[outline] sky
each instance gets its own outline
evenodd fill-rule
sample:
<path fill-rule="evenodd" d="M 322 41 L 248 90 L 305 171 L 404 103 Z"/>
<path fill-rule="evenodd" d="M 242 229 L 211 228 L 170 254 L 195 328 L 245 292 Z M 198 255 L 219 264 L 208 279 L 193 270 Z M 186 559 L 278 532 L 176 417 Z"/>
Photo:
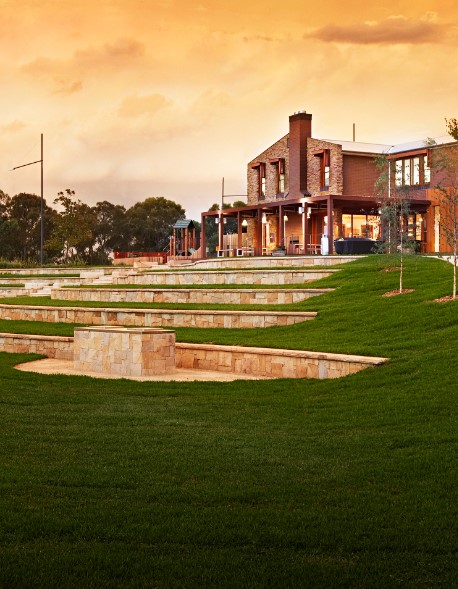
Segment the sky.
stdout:
<path fill-rule="evenodd" d="M 301 109 L 313 114 L 313 137 L 351 141 L 354 122 L 357 141 L 393 144 L 445 135 L 445 118 L 458 117 L 458 6 L 454 0 L 427 1 L 291 0 L 77 0 L 0 0 L 0 189 L 12 196 L 21 192 L 40 193 L 40 165 L 34 165 L 11 172 L 11 168 L 40 159 L 40 133 L 44 134 L 44 192 L 48 205 L 66 188 L 75 190 L 77 198 L 91 205 L 103 200 L 128 207 L 149 197 L 162 196 L 182 204 L 189 218 L 196 219 L 215 202 L 221 202 L 221 179 L 225 177 L 225 194 L 246 194 L 246 163 L 288 132 L 288 116 Z"/>

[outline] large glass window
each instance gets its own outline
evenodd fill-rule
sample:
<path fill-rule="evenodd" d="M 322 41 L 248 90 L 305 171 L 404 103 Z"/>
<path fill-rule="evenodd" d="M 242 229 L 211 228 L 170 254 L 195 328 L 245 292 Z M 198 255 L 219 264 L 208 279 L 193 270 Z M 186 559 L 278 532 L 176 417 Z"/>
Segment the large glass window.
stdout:
<path fill-rule="evenodd" d="M 346 214 L 342 214 L 342 237 L 367 237 L 375 239 L 379 238 L 380 217 L 376 215 Z"/>
<path fill-rule="evenodd" d="M 430 171 L 427 154 L 420 154 L 420 155 L 413 157 L 398 159 L 395 163 L 395 184 L 397 187 L 406 186 L 418 186 L 425 185 L 430 183 Z"/>

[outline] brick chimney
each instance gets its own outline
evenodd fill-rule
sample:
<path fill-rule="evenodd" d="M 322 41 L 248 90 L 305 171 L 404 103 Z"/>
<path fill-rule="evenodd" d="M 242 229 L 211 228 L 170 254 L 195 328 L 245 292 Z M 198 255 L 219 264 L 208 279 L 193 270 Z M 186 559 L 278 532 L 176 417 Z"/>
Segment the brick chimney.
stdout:
<path fill-rule="evenodd" d="M 307 190 L 307 139 L 311 137 L 311 131 L 312 115 L 308 114 L 304 111 L 299 111 L 289 117 L 289 191 L 288 198 L 300 198 L 311 195 Z"/>

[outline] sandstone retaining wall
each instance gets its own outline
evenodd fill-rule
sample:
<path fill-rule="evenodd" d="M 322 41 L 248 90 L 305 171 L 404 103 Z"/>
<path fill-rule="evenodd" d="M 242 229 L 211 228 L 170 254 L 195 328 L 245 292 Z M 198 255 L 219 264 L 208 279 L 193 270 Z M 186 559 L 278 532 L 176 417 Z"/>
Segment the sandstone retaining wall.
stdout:
<path fill-rule="evenodd" d="M 247 257 L 219 258 L 197 261 L 188 265 L 198 269 L 205 269 L 220 268 L 233 269 L 264 268 L 269 267 L 282 268 L 294 266 L 325 266 L 342 264 L 353 261 L 363 256 L 315 256 L 285 256 Z"/>
<path fill-rule="evenodd" d="M 222 311 L 131 309 L 71 307 L 32 306 L 11 305 L 0 305 L 0 319 L 9 320 L 74 323 L 92 325 L 151 327 L 187 327 L 210 328 L 259 328 L 290 325 L 316 318 L 317 312 L 274 312 L 252 311 Z"/>
<path fill-rule="evenodd" d="M 297 303 L 306 299 L 332 291 L 333 289 L 191 289 L 180 288 L 176 289 L 128 289 L 124 288 L 114 289 L 59 288 L 51 290 L 51 299 L 58 300 L 96 302 L 109 302 L 150 303 L 217 304 L 247 305 L 252 304 L 264 304 L 269 305 Z"/>
<path fill-rule="evenodd" d="M 113 277 L 113 284 L 158 285 L 192 285 L 196 284 L 209 285 L 229 284 L 266 285 L 301 284 L 327 277 L 340 270 L 333 269 L 293 270 L 282 269 L 280 270 L 251 270 L 217 271 L 187 271 L 153 272 L 136 275 Z"/>
<path fill-rule="evenodd" d="M 230 372 L 268 378 L 337 378 L 352 374 L 370 366 L 378 366 L 388 360 L 384 358 L 305 351 L 263 348 L 252 348 L 237 346 L 224 346 L 204 344 L 176 343 L 175 356 L 176 368 Z M 4 334 L 0 335 L 0 351 L 15 353 L 35 353 L 66 360 L 73 360 L 73 337 Z"/>
<path fill-rule="evenodd" d="M 0 351 L 11 353 L 33 353 L 48 356 L 46 357 L 64 360 L 73 360 L 73 337 L 50 336 L 46 336 L 22 334 L 18 334 L 0 333 Z"/>

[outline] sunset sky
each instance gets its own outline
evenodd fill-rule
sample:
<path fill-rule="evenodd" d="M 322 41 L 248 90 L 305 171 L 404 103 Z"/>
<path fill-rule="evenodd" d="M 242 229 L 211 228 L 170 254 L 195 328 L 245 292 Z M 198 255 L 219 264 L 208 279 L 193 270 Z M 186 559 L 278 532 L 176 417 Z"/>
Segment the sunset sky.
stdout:
<path fill-rule="evenodd" d="M 320 138 L 352 140 L 352 123 L 356 123 L 357 140 L 390 144 L 445 135 L 444 117 L 458 117 L 458 7 L 455 0 L 379 2 L 352 0 L 263 0 L 45 0 L 0 0 L 0 189 L 11 195 L 26 191 L 40 194 L 39 165 L 10 172 L 10 168 L 40 158 L 40 132 L 45 134 L 45 197 L 50 205 L 59 191 L 69 187 L 88 205 L 104 199 L 127 207 L 150 196 L 163 196 L 179 202 L 194 220 L 221 197 L 221 179 L 224 175 L 227 193 L 245 194 L 246 163 L 288 131 L 288 116 L 298 109 L 313 113 L 313 135 Z"/>

